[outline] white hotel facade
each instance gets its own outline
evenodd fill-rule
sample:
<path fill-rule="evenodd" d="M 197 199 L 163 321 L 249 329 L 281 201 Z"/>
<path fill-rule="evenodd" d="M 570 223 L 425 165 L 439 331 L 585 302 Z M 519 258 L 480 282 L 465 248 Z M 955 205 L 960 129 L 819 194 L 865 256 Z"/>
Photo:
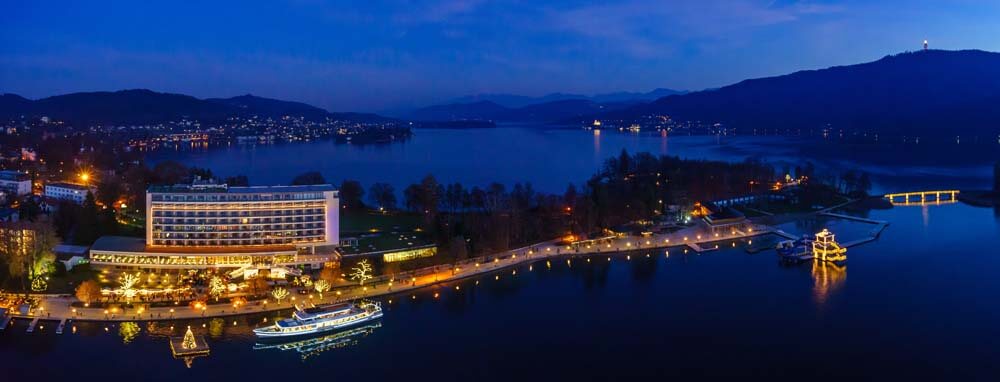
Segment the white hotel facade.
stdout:
<path fill-rule="evenodd" d="M 251 276 L 264 269 L 280 274 L 291 272 L 298 266 L 318 267 L 322 264 L 333 260 L 339 240 L 339 195 L 332 185 L 243 187 L 228 187 L 224 184 L 197 182 L 193 184 L 150 188 L 146 194 L 146 225 L 145 238 L 115 237 L 101 237 L 91 248 L 91 264 L 99 268 L 184 270 L 215 268 L 233 270 L 233 276 Z"/>

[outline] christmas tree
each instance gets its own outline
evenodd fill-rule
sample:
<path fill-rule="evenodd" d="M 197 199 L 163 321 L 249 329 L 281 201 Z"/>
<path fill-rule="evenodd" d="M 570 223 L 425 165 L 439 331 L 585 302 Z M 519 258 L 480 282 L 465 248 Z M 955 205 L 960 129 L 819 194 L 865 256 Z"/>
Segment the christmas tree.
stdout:
<path fill-rule="evenodd" d="M 195 338 L 191 330 L 190 326 L 188 326 L 187 330 L 184 336 L 182 344 L 182 348 L 188 350 L 196 349 L 198 346 L 195 340 Z"/>

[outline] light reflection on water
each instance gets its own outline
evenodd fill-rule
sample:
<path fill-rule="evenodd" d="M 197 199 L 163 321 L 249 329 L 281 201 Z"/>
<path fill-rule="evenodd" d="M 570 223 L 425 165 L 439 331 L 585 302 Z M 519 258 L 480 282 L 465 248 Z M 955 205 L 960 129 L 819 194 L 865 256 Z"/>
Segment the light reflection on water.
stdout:
<path fill-rule="evenodd" d="M 655 252 L 568 259 L 523 266 L 516 269 L 428 289 L 382 301 L 386 312 L 378 328 L 347 342 L 304 341 L 261 350 L 249 330 L 288 312 L 219 319 L 138 324 L 139 335 L 116 324 L 75 323 L 76 334 L 55 335 L 49 330 L 27 334 L 24 319 L 0 335 L 0 360 L 25 367 L 11 369 L 15 379 L 20 370 L 36 370 L 61 358 L 96 367 L 115 359 L 114 366 L 100 369 L 102 377 L 114 379 L 144 374 L 148 380 L 228 379 L 251 380 L 265 376 L 321 379 L 332 374 L 344 379 L 402 380 L 430 374 L 446 380 L 576 379 L 580 380 L 674 376 L 684 379 L 754 374 L 762 369 L 791 371 L 795 376 L 819 374 L 829 378 L 863 375 L 921 379 L 992 379 L 992 360 L 1000 356 L 1000 348 L 971 345 L 1000 342 L 1000 306 L 989 301 L 1000 292 L 1000 259 L 991 248 L 1000 238 L 1000 224 L 992 210 L 959 204 L 871 211 L 867 217 L 892 222 L 879 240 L 848 250 L 851 278 L 848 283 L 846 269 L 828 264 L 780 265 L 772 249 L 748 254 L 744 242 L 723 242 L 718 251 L 684 255 L 680 248 Z M 210 342 L 211 354 L 194 362 L 191 371 L 172 357 L 165 338 L 181 335 L 187 325 Z M 49 368 L 48 379 L 79 377 L 67 368 Z M 838 359 L 832 365 L 817 359 Z M 870 227 L 860 223 L 859 234 Z M 854 229 L 836 226 L 840 233 Z M 755 238 L 755 246 L 769 239 Z"/>
<path fill-rule="evenodd" d="M 192 166 L 212 169 L 214 174 L 225 176 L 246 174 L 253 184 L 287 184 L 295 174 L 312 170 L 321 171 L 329 180 L 356 179 L 367 185 L 377 182 L 392 182 L 399 190 L 431 173 L 444 183 L 459 182 L 483 187 L 494 181 L 510 185 L 516 182 L 531 182 L 537 190 L 563 193 L 567 184 L 583 182 L 602 166 L 605 160 L 623 150 L 698 159 L 740 161 L 752 157 L 764 159 L 782 172 L 809 161 L 835 175 L 847 170 L 871 172 L 875 193 L 943 187 L 948 188 L 983 188 L 989 186 L 990 164 L 1000 158 L 1000 151 L 992 146 L 945 147 L 946 154 L 918 155 L 911 146 L 899 148 L 874 145 L 842 146 L 794 137 L 720 136 L 663 136 L 657 133 L 626 133 L 604 130 L 599 133 L 577 129 L 552 129 L 537 127 L 502 127 L 494 129 L 463 130 L 459 129 L 418 129 L 410 141 L 388 145 L 361 145 L 337 144 L 324 140 L 301 143 L 265 145 L 234 145 L 203 150 L 152 150 L 145 157 L 150 162 L 173 159 Z M 961 160 L 957 163 L 938 163 L 925 158 Z M 883 163 L 885 159 L 898 157 L 912 161 Z M 924 144 L 923 149 L 931 150 L 934 146 Z M 911 163 L 923 158 L 926 163 Z"/>

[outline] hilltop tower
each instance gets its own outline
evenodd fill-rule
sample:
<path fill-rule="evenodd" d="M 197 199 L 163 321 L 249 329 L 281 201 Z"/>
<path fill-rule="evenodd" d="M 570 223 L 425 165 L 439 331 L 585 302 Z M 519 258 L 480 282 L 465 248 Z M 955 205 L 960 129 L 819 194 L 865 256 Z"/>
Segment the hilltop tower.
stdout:
<path fill-rule="evenodd" d="M 928 40 L 924 39 L 926 40 L 923 40 L 923 49 L 924 51 L 928 50 Z"/>

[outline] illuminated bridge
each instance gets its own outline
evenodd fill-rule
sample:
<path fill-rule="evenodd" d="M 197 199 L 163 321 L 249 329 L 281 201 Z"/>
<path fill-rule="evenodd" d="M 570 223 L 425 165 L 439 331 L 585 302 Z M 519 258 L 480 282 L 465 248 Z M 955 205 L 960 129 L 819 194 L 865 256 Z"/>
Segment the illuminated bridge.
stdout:
<path fill-rule="evenodd" d="M 957 190 L 937 190 L 935 191 L 923 191 L 887 194 L 884 197 L 894 204 L 926 203 L 930 202 L 934 203 L 951 202 L 957 201 L 957 195 L 961 192 Z"/>

